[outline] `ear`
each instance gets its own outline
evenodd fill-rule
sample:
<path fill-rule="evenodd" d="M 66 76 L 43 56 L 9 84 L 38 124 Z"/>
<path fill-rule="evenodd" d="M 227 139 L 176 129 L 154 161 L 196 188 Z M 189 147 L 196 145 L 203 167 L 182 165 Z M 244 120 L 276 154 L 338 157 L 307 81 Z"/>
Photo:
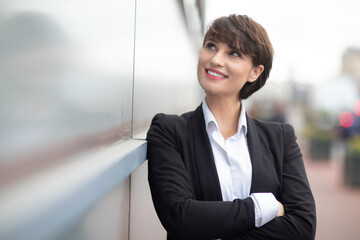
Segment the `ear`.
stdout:
<path fill-rule="evenodd" d="M 258 65 L 260 66 L 253 67 L 250 74 L 249 82 L 253 82 L 256 81 L 261 74 L 264 70 L 264 66 L 262 65 Z"/>

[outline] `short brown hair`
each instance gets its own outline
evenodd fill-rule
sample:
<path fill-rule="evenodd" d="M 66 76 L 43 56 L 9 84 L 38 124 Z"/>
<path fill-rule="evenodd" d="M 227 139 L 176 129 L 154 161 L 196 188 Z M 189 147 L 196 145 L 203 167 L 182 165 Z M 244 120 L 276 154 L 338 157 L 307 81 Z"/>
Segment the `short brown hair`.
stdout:
<path fill-rule="evenodd" d="M 236 49 L 246 55 L 251 56 L 253 65 L 258 66 L 262 64 L 264 66 L 264 70 L 257 80 L 253 82 L 247 82 L 240 91 L 239 96 L 240 99 L 245 99 L 261 88 L 266 82 L 269 76 L 270 71 L 272 67 L 273 55 L 273 48 L 265 29 L 259 24 L 246 15 L 237 15 L 233 14 L 226 17 L 221 17 L 213 21 L 209 27 L 204 38 L 203 46 L 207 40 L 217 40 L 228 44 L 230 48 Z"/>

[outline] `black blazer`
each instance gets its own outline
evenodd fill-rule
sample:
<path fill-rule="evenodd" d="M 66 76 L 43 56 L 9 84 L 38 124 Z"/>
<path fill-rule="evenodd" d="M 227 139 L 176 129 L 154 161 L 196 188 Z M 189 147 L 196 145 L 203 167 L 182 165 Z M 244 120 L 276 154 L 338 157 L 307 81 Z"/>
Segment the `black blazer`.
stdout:
<path fill-rule="evenodd" d="M 155 209 L 161 222 L 168 233 L 168 239 L 267 239 L 282 239 L 286 240 L 297 239 L 301 240 L 314 239 L 316 226 L 315 205 L 313 196 L 306 175 L 301 153 L 296 141 L 293 128 L 287 124 L 261 122 L 247 117 L 248 132 L 247 137 L 253 172 L 252 177 L 251 193 L 260 192 L 272 192 L 279 201 L 284 205 L 285 213 L 284 217 L 277 217 L 260 228 L 255 227 L 254 203 L 251 198 L 222 201 L 221 189 L 205 125 L 201 104 L 195 111 L 186 113 L 180 116 L 174 115 L 156 114 L 147 135 L 148 145 L 147 155 L 148 159 L 148 178 Z"/>

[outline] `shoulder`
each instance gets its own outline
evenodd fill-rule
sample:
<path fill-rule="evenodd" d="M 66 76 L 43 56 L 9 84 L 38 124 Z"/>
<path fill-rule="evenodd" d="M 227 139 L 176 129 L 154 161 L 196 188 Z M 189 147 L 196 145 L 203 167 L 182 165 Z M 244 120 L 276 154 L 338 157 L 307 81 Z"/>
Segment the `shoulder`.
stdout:
<path fill-rule="evenodd" d="M 147 140 L 149 140 L 155 137 L 165 136 L 175 138 L 178 133 L 180 133 L 180 134 L 185 131 L 194 112 L 195 111 L 190 111 L 192 112 L 188 112 L 181 115 L 169 114 L 160 113 L 156 114 L 152 120 L 150 127 L 147 134 Z"/>
<path fill-rule="evenodd" d="M 271 122 L 255 120 L 253 118 L 253 125 L 255 129 L 251 135 L 257 134 L 259 138 L 260 143 L 264 148 L 268 147 L 276 152 L 279 151 L 286 155 L 292 154 L 292 156 L 300 156 L 300 150 L 296 140 L 297 140 L 293 126 L 287 123 L 283 123 Z"/>
<path fill-rule="evenodd" d="M 254 124 L 259 134 L 269 136 L 267 137 L 275 138 L 279 139 L 280 138 L 285 140 L 286 141 L 291 139 L 292 138 L 296 139 L 294 129 L 292 125 L 287 123 L 282 123 L 267 121 L 258 120 L 254 119 L 250 119 Z"/>
<path fill-rule="evenodd" d="M 195 112 L 193 111 L 178 115 L 172 114 L 168 114 L 160 113 L 156 114 L 152 120 L 150 128 L 154 126 L 155 125 L 159 125 L 166 128 L 174 128 L 175 126 L 186 125 L 189 120 L 193 114 Z"/>

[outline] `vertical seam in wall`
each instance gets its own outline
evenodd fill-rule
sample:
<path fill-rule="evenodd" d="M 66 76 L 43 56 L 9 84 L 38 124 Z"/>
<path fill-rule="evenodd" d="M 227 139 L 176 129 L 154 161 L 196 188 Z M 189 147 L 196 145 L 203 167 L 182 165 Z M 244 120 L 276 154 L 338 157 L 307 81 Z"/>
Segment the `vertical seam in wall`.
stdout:
<path fill-rule="evenodd" d="M 131 175 L 130 173 L 129 180 L 129 203 L 128 218 L 128 240 L 130 240 L 130 234 L 131 226 L 130 222 L 131 212 Z"/>
<path fill-rule="evenodd" d="M 132 104 L 131 123 L 131 138 L 133 138 L 134 126 L 134 105 L 135 81 L 135 63 L 136 53 L 135 55 L 136 49 L 136 38 L 137 12 L 137 0 L 135 0 L 134 3 L 134 8 L 135 6 L 134 13 L 134 32 L 133 51 L 133 64 L 132 83 Z M 131 236 L 131 222 L 130 224 L 131 216 L 131 175 L 130 173 L 129 180 L 129 201 L 128 220 L 128 240 L 130 240 Z"/>
<path fill-rule="evenodd" d="M 136 22 L 137 16 L 137 0 L 134 1 L 135 8 L 134 17 L 134 32 L 133 51 L 133 63 L 132 82 L 132 103 L 131 122 L 131 138 L 133 137 L 134 129 L 134 109 L 135 95 L 134 97 L 135 91 L 135 70 L 136 52 L 136 30 L 137 20 Z"/>

